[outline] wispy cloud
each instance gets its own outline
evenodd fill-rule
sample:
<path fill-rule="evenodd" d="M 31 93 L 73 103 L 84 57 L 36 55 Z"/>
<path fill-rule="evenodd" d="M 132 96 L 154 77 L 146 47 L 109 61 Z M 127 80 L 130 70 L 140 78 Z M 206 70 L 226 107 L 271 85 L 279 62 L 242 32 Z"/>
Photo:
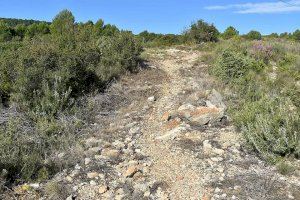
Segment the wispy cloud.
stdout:
<path fill-rule="evenodd" d="M 300 11 L 300 0 L 288 0 L 290 1 L 281 2 L 283 1 L 269 2 L 251 3 L 237 4 L 221 5 L 217 5 L 205 7 L 205 9 L 210 10 L 231 10 L 236 13 L 244 14 L 257 13 L 280 13 L 293 12 Z"/>

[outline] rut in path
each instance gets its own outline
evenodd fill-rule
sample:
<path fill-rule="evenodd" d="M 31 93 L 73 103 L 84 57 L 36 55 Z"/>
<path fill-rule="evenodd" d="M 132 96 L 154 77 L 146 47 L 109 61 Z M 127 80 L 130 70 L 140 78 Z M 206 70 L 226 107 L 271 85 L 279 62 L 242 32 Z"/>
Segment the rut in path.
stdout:
<path fill-rule="evenodd" d="M 181 54 L 182 57 L 174 59 L 174 56 L 179 55 L 178 51 L 170 50 L 166 56 L 172 56 L 158 63 L 158 67 L 167 73 L 169 80 L 163 85 L 161 97 L 155 102 L 153 114 L 148 117 L 150 118 L 144 129 L 145 131 L 142 140 L 142 145 L 143 149 L 153 160 L 153 166 L 151 170 L 151 175 L 155 176 L 157 179 L 165 181 L 171 199 L 182 199 L 185 197 L 193 197 L 197 199 L 203 195 L 204 191 L 204 186 L 203 173 L 201 170 L 197 170 L 202 163 L 195 160 L 195 156 L 188 153 L 177 152 L 172 146 L 173 141 L 169 142 L 165 142 L 157 141 L 156 138 L 165 134 L 163 127 L 162 120 L 163 114 L 177 108 L 184 99 L 180 99 L 185 96 L 184 94 L 185 91 L 193 89 L 187 87 L 192 87 L 195 83 L 193 79 L 189 79 L 180 74 L 181 70 L 188 70 L 199 57 L 198 53 L 188 54 L 190 53 Z M 180 60 L 182 63 L 175 62 Z"/>

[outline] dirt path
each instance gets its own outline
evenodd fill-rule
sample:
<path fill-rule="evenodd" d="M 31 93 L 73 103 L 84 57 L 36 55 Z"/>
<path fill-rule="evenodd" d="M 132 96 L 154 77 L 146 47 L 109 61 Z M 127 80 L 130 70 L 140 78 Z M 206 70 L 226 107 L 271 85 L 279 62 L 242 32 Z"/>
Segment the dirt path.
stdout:
<path fill-rule="evenodd" d="M 144 134 L 140 141 L 143 150 L 153 161 L 150 174 L 156 179 L 164 182 L 166 186 L 166 196 L 171 199 L 245 199 L 251 196 L 254 199 L 268 199 L 295 198 L 292 193 L 282 190 L 283 194 L 277 191 L 278 188 L 282 189 L 286 187 L 280 184 L 273 178 L 279 176 L 273 172 L 274 169 L 269 168 L 254 156 L 244 154 L 242 146 L 244 143 L 240 134 L 236 133 L 233 128 L 229 126 L 217 127 L 192 127 L 184 122 L 176 123 L 170 122 L 166 122 L 166 116 L 172 117 L 172 115 L 180 106 L 189 104 L 196 105 L 204 101 L 207 93 L 214 89 L 215 85 L 207 73 L 207 67 L 203 64 L 197 64 L 195 70 L 195 64 L 201 56 L 201 53 L 190 51 L 182 51 L 175 49 L 170 49 L 163 52 L 163 59 L 157 63 L 158 68 L 166 72 L 169 78 L 162 88 L 162 93 L 153 106 L 153 110 L 144 128 Z M 178 127 L 184 129 L 170 138 L 164 138 Z M 264 182 L 269 182 L 270 186 L 263 186 Z M 295 196 L 299 198 L 299 192 Z M 155 54 L 150 51 L 150 55 Z"/>
<path fill-rule="evenodd" d="M 155 102 L 153 114 L 149 116 L 149 120 L 145 128 L 145 132 L 142 139 L 142 144 L 144 152 L 153 159 L 153 165 L 151 169 L 151 174 L 159 180 L 163 180 L 168 187 L 168 191 L 170 199 L 183 199 L 186 197 L 191 197 L 191 199 L 199 199 L 204 193 L 203 171 L 197 170 L 197 165 L 202 163 L 195 163 L 195 157 L 188 153 L 179 152 L 173 149 L 171 144 L 167 142 L 162 142 L 156 139 L 156 138 L 165 134 L 165 130 L 162 123 L 163 122 L 162 117 L 164 113 L 168 114 L 169 111 L 176 108 L 181 99 L 177 99 L 180 94 L 184 94 L 188 80 L 182 77 L 179 70 L 188 69 L 193 65 L 191 64 L 201 56 L 196 53 L 188 54 L 190 53 L 181 53 L 182 57 L 175 59 L 174 58 L 178 52 L 177 50 L 168 50 L 166 56 L 171 58 L 164 59 L 158 66 L 169 75 L 169 80 L 163 85 L 161 97 Z M 179 63 L 176 61 L 181 61 L 185 63 Z"/>

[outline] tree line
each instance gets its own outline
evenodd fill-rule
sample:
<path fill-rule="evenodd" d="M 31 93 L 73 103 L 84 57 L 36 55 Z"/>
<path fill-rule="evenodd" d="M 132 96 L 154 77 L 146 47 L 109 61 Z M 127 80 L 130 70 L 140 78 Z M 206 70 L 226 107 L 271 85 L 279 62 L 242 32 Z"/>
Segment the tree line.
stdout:
<path fill-rule="evenodd" d="M 269 38 L 280 38 L 300 41 L 300 31 L 299 29 L 292 33 L 285 32 L 280 34 L 276 33 L 272 33 L 264 36 L 258 31 L 254 30 L 249 31 L 247 34 L 241 35 L 235 27 L 230 26 L 222 33 L 212 24 L 208 23 L 203 20 L 199 20 L 196 22 L 192 23 L 188 29 L 181 34 L 158 34 L 149 32 L 145 30 L 135 36 L 143 43 L 151 46 L 167 46 L 186 43 L 216 42 L 220 39 L 230 39 L 234 37 L 240 37 L 251 40 L 260 40 L 264 37 Z M 34 20 L 8 19 L 0 18 L 0 42 L 15 40 L 22 40 L 25 38 L 31 38 L 37 35 L 50 34 L 51 22 L 38 21 Z M 98 30 L 98 36 L 100 31 L 102 35 L 110 36 L 119 31 L 121 31 L 116 26 L 109 24 L 104 24 L 104 20 L 100 19 L 95 23 L 91 21 L 85 22 L 75 23 L 78 29 L 87 27 L 88 26 L 93 26 L 96 33 Z"/>
<path fill-rule="evenodd" d="M 267 35 L 263 36 L 259 31 L 253 30 L 250 31 L 246 34 L 241 35 L 235 27 L 231 26 L 225 29 L 225 31 L 221 33 L 213 24 L 208 23 L 203 20 L 199 20 L 191 24 L 190 27 L 181 34 L 178 35 L 174 34 L 157 34 L 146 31 L 141 32 L 138 37 L 142 38 L 142 41 L 147 44 L 158 45 L 164 46 L 167 45 L 172 45 L 188 43 L 192 43 L 199 44 L 205 42 L 216 42 L 221 39 L 226 40 L 233 38 L 239 38 L 237 37 L 243 38 L 249 40 L 260 40 L 265 37 L 266 38 L 279 38 L 300 41 L 300 31 L 299 29 L 292 33 L 287 33 L 287 32 L 279 34 L 278 33 L 274 33 Z"/>

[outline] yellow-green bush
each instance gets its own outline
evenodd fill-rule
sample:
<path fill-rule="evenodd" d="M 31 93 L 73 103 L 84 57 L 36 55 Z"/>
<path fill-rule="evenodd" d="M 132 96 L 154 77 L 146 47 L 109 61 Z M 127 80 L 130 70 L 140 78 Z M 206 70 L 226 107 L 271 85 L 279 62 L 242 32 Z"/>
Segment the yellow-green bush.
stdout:
<path fill-rule="evenodd" d="M 264 68 L 264 64 L 260 62 L 254 60 L 249 57 L 245 56 L 242 54 L 229 49 L 225 49 L 221 54 L 217 61 L 215 66 L 212 70 L 212 72 L 216 75 L 220 77 L 224 80 L 229 82 L 233 82 L 237 79 L 243 78 L 247 76 L 247 74 L 251 71 L 260 71 Z"/>

